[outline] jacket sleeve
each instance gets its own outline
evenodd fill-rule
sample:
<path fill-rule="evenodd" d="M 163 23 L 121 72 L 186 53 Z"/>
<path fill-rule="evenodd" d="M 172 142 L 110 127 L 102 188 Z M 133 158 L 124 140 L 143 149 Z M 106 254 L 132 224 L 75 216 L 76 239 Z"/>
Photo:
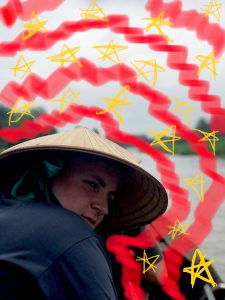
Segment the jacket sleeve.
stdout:
<path fill-rule="evenodd" d="M 59 256 L 47 270 L 39 277 L 38 282 L 40 288 L 45 296 L 49 300 L 80 300 L 78 299 L 87 300 L 113 300 L 117 299 L 114 285 L 110 268 L 109 267 L 106 255 L 102 245 L 96 237 L 89 237 L 72 246 Z"/>

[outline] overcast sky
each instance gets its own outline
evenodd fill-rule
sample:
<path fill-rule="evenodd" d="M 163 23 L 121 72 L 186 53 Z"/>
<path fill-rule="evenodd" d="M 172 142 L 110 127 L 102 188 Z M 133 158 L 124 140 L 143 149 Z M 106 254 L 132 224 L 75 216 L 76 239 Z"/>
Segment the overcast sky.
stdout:
<path fill-rule="evenodd" d="M 99 53 L 91 46 L 106 44 L 112 40 L 128 46 L 127 50 L 119 52 L 120 60 L 130 66 L 134 60 L 141 60 L 155 59 L 157 63 L 165 69 L 165 72 L 159 72 L 155 89 L 161 92 L 170 98 L 177 98 L 182 101 L 188 101 L 191 107 L 196 110 L 190 117 L 191 121 L 190 127 L 194 127 L 197 121 L 201 117 L 209 118 L 207 114 L 203 113 L 198 102 L 191 100 L 188 96 L 188 89 L 178 83 L 178 71 L 170 69 L 167 65 L 167 53 L 162 53 L 151 50 L 144 44 L 132 44 L 125 41 L 124 36 L 113 33 L 107 29 L 102 30 L 92 30 L 75 34 L 65 41 L 56 42 L 51 48 L 46 51 L 27 51 L 19 52 L 14 56 L 0 57 L 0 90 L 11 80 L 21 84 L 21 78 L 13 76 L 13 71 L 9 69 L 15 66 L 22 53 L 27 61 L 35 60 L 36 62 L 32 67 L 32 72 L 39 75 L 43 78 L 47 78 L 51 73 L 59 67 L 58 64 L 50 62 L 46 57 L 56 54 L 60 52 L 64 43 L 70 47 L 81 46 L 80 50 L 77 55 L 79 57 L 86 57 L 100 67 L 107 67 L 112 65 L 112 62 L 99 60 Z M 123 107 L 123 117 L 126 123 L 120 127 L 127 132 L 138 133 L 143 132 L 149 134 L 148 128 L 150 127 L 156 130 L 161 130 L 165 128 L 165 125 L 154 118 L 147 113 L 148 103 L 142 98 L 129 92 L 127 96 L 127 101 L 134 102 L 132 106 Z M 103 99 L 105 97 L 113 97 L 122 88 L 117 82 L 110 82 L 99 87 L 93 86 L 83 80 L 79 82 L 71 82 L 69 86 L 76 92 L 80 92 L 80 100 L 82 104 L 90 106 L 94 105 L 106 110 L 107 106 Z M 145 8 L 146 1 L 142 0 L 132 0 L 126 1 L 126 6 L 124 0 L 103 1 L 99 0 L 98 3 L 102 8 L 106 14 L 120 14 L 129 16 L 130 26 L 134 26 L 143 28 L 147 25 L 147 21 L 143 20 L 148 14 Z M 171 44 L 188 46 L 188 62 L 199 65 L 196 55 L 207 55 L 212 51 L 212 47 L 205 41 L 200 41 L 196 36 L 195 32 L 166 26 L 161 28 L 170 38 L 175 41 Z M 38 18 L 41 20 L 48 20 L 46 27 L 49 31 L 54 30 L 65 21 L 80 20 L 80 8 L 86 9 L 90 1 L 78 0 L 66 0 L 60 6 L 53 11 L 41 13 Z M 208 80 L 210 83 L 210 93 L 215 94 L 220 96 L 224 107 L 225 105 L 224 93 L 225 63 L 224 55 L 219 58 L 220 63 L 216 65 L 218 75 L 216 80 L 213 79 L 213 74 L 206 69 L 201 72 L 200 79 Z M 5 27 L 1 25 L 0 36 L 2 41 L 11 41 L 21 33 L 23 24 L 28 22 L 18 19 L 14 26 L 10 28 Z M 202 6 L 210 1 L 200 1 L 184 0 L 183 3 L 183 10 L 188 10 L 193 9 L 201 12 Z M 43 106 L 49 113 L 54 109 L 58 109 L 58 104 L 36 97 L 34 104 L 37 106 Z M 220 25 L 225 27 L 225 14 L 224 3 L 221 10 L 221 20 Z M 98 123 L 94 121 L 86 120 L 81 123 L 99 128 Z M 181 118 L 186 125 L 188 125 L 184 119 L 177 113 L 173 112 L 174 102 L 171 101 L 170 111 Z M 217 22 L 213 16 L 210 16 L 210 22 Z M 148 33 L 157 33 L 157 30 L 152 28 Z M 152 83 L 153 77 L 153 73 L 149 73 L 149 78 Z M 0 3 L 2 5 L 7 2 L 1 0 Z M 138 77 L 140 81 L 144 82 L 143 78 Z M 66 127 L 72 127 L 75 125 L 67 125 Z"/>

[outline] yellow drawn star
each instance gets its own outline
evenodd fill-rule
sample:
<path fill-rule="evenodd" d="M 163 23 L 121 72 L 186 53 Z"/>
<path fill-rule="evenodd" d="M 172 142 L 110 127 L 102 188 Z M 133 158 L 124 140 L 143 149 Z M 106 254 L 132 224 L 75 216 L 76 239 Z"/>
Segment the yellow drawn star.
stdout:
<path fill-rule="evenodd" d="M 97 19 L 103 21 L 108 21 L 108 20 L 105 13 L 104 12 L 101 7 L 100 8 L 96 1 L 97 0 L 92 0 L 90 4 L 86 10 L 84 9 L 79 9 L 82 11 L 81 16 L 81 17 L 83 20 L 92 19 Z"/>
<path fill-rule="evenodd" d="M 111 61 L 115 63 L 120 63 L 120 60 L 117 52 L 127 49 L 128 49 L 128 46 L 125 46 L 113 41 L 111 41 L 107 44 L 109 45 L 99 45 L 91 47 L 94 48 L 103 55 L 99 57 L 99 58 L 103 60 L 109 59 Z M 113 56 L 115 57 L 112 57 Z"/>
<path fill-rule="evenodd" d="M 164 19 L 163 18 L 163 17 L 165 13 L 163 12 L 161 12 L 156 18 L 150 17 L 142 18 L 145 20 L 151 21 L 144 29 L 147 33 L 152 27 L 156 27 L 157 31 L 158 29 L 159 34 L 163 36 L 164 38 L 165 39 L 170 42 L 173 42 L 173 40 L 172 40 L 162 31 L 161 26 L 168 26 L 173 25 L 173 23 Z"/>
<path fill-rule="evenodd" d="M 180 137 L 176 136 L 176 126 L 174 125 L 170 126 L 168 126 L 165 130 L 160 132 L 156 132 L 152 130 L 149 128 L 150 131 L 155 138 L 150 144 L 151 146 L 159 144 L 163 149 L 174 155 L 174 147 L 175 141 L 182 139 Z M 172 145 L 172 149 L 171 149 L 164 143 L 171 143 Z M 169 132 L 172 131 L 172 133 Z M 164 138 L 166 139 L 163 139 Z"/>
<path fill-rule="evenodd" d="M 100 112 L 96 112 L 96 114 L 103 114 L 112 110 L 121 124 L 124 124 L 124 121 L 122 117 L 122 106 L 129 106 L 133 104 L 134 103 L 126 101 L 126 97 L 129 91 L 130 87 L 131 86 L 126 85 L 118 92 L 114 98 L 109 98 L 107 97 L 103 99 L 108 105 L 108 108 L 105 110 Z M 119 107 L 119 113 L 116 109 L 116 107 Z"/>
<path fill-rule="evenodd" d="M 184 181 L 186 186 L 190 186 L 195 192 L 200 201 L 203 202 L 204 200 L 204 182 L 202 174 L 198 174 L 193 178 L 184 178 Z"/>
<path fill-rule="evenodd" d="M 204 141 L 208 141 L 210 143 L 211 147 L 213 149 L 213 153 L 215 156 L 216 148 L 216 142 L 220 140 L 218 139 L 220 138 L 216 137 L 216 133 L 220 132 L 218 131 L 207 132 L 197 129 L 193 129 L 196 131 L 200 132 L 203 136 L 204 137 L 200 139 L 199 142 Z"/>
<path fill-rule="evenodd" d="M 198 278 L 206 282 L 211 284 L 213 287 L 217 286 L 217 285 L 212 277 L 211 273 L 210 272 L 209 267 L 213 262 L 214 261 L 213 259 L 209 261 L 205 261 L 205 255 L 204 257 L 200 249 L 196 249 L 194 253 L 192 258 L 191 267 L 185 267 L 183 270 L 183 272 L 189 273 L 191 276 L 191 284 L 193 289 L 196 279 Z M 203 274 L 204 271 L 207 277 L 203 276 Z M 197 254 L 198 256 L 197 263 L 196 262 Z"/>
<path fill-rule="evenodd" d="M 22 40 L 26 40 L 33 36 L 34 35 L 38 32 L 45 32 L 47 30 L 44 26 L 48 21 L 49 20 L 41 21 L 37 18 L 37 13 L 36 13 L 33 11 L 31 15 L 30 21 L 28 24 L 24 24 L 23 27 L 24 28 L 28 30 L 27 34 L 24 33 L 26 32 L 22 32 Z"/>
<path fill-rule="evenodd" d="M 172 239 L 173 240 L 176 236 L 177 234 L 178 236 L 183 234 L 185 235 L 189 235 L 189 233 L 186 233 L 186 232 L 188 225 L 188 224 L 183 225 L 177 218 L 173 226 L 167 226 L 171 229 L 168 234 L 169 236 L 171 233 Z"/>
<path fill-rule="evenodd" d="M 203 10 L 205 12 L 203 16 L 209 16 L 210 14 L 214 16 L 217 20 L 219 23 L 220 21 L 220 10 L 222 6 L 221 2 L 219 5 L 216 1 L 217 0 L 210 0 L 209 4 L 203 4 L 204 7 L 207 7 L 205 8 L 201 8 L 201 10 Z"/>
<path fill-rule="evenodd" d="M 216 63 L 219 63 L 219 61 L 214 58 L 214 51 L 213 51 L 209 53 L 208 56 L 201 55 L 197 55 L 196 57 L 201 63 L 198 70 L 197 74 L 199 75 L 201 71 L 205 68 L 207 68 L 211 73 L 212 71 L 213 77 L 214 75 L 214 80 L 216 80 L 217 73 L 216 72 Z"/>
<path fill-rule="evenodd" d="M 190 104 L 186 101 L 181 101 L 177 98 L 172 98 L 169 100 L 174 100 L 176 103 L 172 110 L 175 112 L 180 113 L 184 118 L 187 123 L 190 124 L 190 114 L 197 111 L 195 109 L 191 108 Z"/>
<path fill-rule="evenodd" d="M 61 99 L 53 99 L 49 101 L 55 102 L 59 102 L 60 104 L 59 110 L 59 114 L 63 113 L 67 107 L 71 105 L 76 105 L 72 102 L 76 100 L 79 104 L 80 102 L 78 98 L 80 94 L 80 92 L 74 93 L 74 91 L 70 88 L 69 88 L 63 92 L 61 97 L 59 98 Z"/>
<path fill-rule="evenodd" d="M 147 273 L 147 271 L 152 269 L 155 273 L 156 271 L 157 266 L 155 266 L 156 261 L 159 259 L 160 255 L 158 255 L 152 256 L 148 258 L 145 250 L 144 249 L 143 256 L 144 257 L 138 257 L 138 255 L 136 261 L 143 261 L 143 270 L 142 272 L 144 275 L 146 271 Z M 149 265 L 146 269 L 145 264 L 148 264 Z M 153 260 L 151 263 L 150 260 Z"/>
<path fill-rule="evenodd" d="M 132 65 L 134 66 L 138 73 L 136 76 L 137 77 L 141 76 L 142 77 L 150 84 L 150 81 L 147 75 L 145 75 L 151 72 L 153 73 L 153 82 L 152 87 L 154 90 L 157 80 L 157 76 L 158 72 L 162 72 L 166 70 L 165 69 L 159 65 L 158 65 L 154 59 L 150 60 L 136 60 L 134 61 L 138 63 L 143 65 L 140 67 L 135 64 L 131 62 Z M 146 67 L 152 68 L 144 71 L 145 66 Z"/>
<path fill-rule="evenodd" d="M 21 79 L 22 79 L 26 76 L 27 72 L 28 74 L 32 74 L 31 67 L 35 62 L 36 61 L 32 61 L 26 62 L 25 58 L 21 55 L 17 62 L 15 67 L 11 68 L 8 68 L 14 70 L 14 76 L 18 75 L 17 74 L 17 72 L 21 72 L 23 73 L 20 78 Z"/>
<path fill-rule="evenodd" d="M 21 120 L 24 115 L 31 116 L 29 117 L 36 118 L 31 114 L 30 107 L 34 104 L 24 101 L 23 99 L 22 103 L 23 102 L 22 106 L 19 106 L 20 99 L 22 99 L 22 97 L 20 97 L 16 102 L 12 108 L 10 112 L 6 113 L 9 114 L 9 127 L 11 123 L 15 123 Z M 21 114 L 14 120 L 12 120 L 12 118 L 14 114 Z"/>
<path fill-rule="evenodd" d="M 61 67 L 64 67 L 64 64 L 67 63 L 77 63 L 81 68 L 82 66 L 82 65 L 79 60 L 76 56 L 76 54 L 80 49 L 80 47 L 78 46 L 73 48 L 69 48 L 66 44 L 64 44 L 60 53 L 52 56 L 47 57 L 50 58 L 52 62 L 59 62 Z"/>

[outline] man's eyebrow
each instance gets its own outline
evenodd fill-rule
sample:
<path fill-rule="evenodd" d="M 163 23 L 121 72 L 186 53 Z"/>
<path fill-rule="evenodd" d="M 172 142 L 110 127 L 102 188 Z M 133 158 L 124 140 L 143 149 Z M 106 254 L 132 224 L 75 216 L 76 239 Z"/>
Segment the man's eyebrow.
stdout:
<path fill-rule="evenodd" d="M 106 187 L 106 184 L 102 178 L 97 175 L 93 174 L 91 174 L 92 177 L 97 180 L 99 184 L 103 187 Z"/>

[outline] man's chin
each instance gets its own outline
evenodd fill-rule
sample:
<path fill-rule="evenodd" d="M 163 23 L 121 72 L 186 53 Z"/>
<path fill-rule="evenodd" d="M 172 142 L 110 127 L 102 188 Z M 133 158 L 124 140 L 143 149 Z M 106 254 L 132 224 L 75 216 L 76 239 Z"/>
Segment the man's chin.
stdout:
<path fill-rule="evenodd" d="M 93 219 L 86 216 L 81 215 L 81 216 L 85 221 L 87 223 L 91 226 L 92 229 L 95 229 L 98 225 L 99 223 Z"/>

